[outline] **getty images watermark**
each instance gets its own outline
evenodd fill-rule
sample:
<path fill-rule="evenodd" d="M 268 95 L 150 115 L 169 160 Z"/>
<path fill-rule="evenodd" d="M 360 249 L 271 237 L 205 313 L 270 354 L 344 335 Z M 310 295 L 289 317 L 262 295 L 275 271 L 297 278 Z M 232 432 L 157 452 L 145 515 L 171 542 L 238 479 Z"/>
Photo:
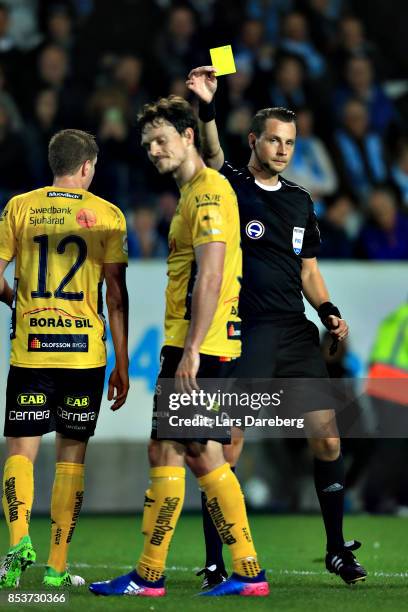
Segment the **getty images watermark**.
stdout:
<path fill-rule="evenodd" d="M 168 414 L 168 423 L 171 428 L 190 427 L 202 427 L 206 428 L 227 427 L 284 427 L 304 429 L 304 418 L 287 418 L 276 415 L 272 417 L 262 417 L 248 414 L 248 410 L 259 411 L 263 409 L 278 408 L 281 404 L 283 391 L 271 393 L 224 392 L 218 389 L 214 392 L 199 390 L 194 390 L 190 393 L 170 393 L 168 397 L 168 407 L 170 411 L 175 412 L 185 409 L 191 408 L 193 413 L 185 417 L 185 410 L 183 416 L 176 414 Z"/>
<path fill-rule="evenodd" d="M 248 439 L 271 438 L 302 438 L 306 437 L 323 438 L 339 436 L 343 438 L 408 438 L 408 377 L 399 379 L 374 378 L 356 379 L 301 378 L 245 379 L 240 378 L 222 379 L 197 379 L 198 389 L 189 394 L 176 392 L 175 379 L 160 378 L 156 389 L 155 400 L 155 417 L 160 437 L 199 439 L 227 438 L 232 426 L 247 430 L 245 435 Z"/>

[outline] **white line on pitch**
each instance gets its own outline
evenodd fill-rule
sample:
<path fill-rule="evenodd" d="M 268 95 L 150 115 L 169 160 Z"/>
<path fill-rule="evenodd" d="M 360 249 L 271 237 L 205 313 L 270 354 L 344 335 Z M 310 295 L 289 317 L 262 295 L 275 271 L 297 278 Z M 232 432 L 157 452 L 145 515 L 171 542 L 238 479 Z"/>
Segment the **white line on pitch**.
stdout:
<path fill-rule="evenodd" d="M 323 571 L 303 570 L 275 569 L 271 568 L 266 570 L 267 572 L 281 575 L 318 576 L 322 575 L 327 576 L 328 572 Z M 127 565 L 114 565 L 98 564 L 76 563 L 72 563 L 69 567 L 80 569 L 100 569 L 123 570 L 129 570 L 133 569 L 133 566 Z M 401 578 L 408 578 L 408 571 L 402 572 L 392 572 L 374 571 L 369 573 L 368 577 Z M 196 567 L 174 566 L 170 566 L 165 569 L 168 571 L 195 572 L 202 568 Z"/>

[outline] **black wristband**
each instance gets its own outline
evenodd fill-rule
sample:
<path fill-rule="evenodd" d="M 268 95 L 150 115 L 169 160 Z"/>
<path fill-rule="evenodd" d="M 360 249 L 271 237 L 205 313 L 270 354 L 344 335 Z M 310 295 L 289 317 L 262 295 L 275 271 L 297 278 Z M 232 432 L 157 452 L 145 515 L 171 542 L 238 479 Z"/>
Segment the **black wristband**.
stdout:
<path fill-rule="evenodd" d="M 338 308 L 330 302 L 323 302 L 319 307 L 317 311 L 320 319 L 323 325 L 330 331 L 331 327 L 328 321 L 328 317 L 331 315 L 341 318 L 340 312 Z"/>
<path fill-rule="evenodd" d="M 215 119 L 216 113 L 215 107 L 215 103 L 214 98 L 210 103 L 206 103 L 199 99 L 199 105 L 198 114 L 199 118 L 202 122 L 207 123 Z"/>

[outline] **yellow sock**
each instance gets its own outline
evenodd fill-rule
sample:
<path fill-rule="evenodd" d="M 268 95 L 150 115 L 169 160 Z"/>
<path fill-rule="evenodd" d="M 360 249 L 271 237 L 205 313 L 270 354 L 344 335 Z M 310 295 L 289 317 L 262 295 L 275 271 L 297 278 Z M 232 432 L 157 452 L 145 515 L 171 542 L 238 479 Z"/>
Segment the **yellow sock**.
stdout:
<path fill-rule="evenodd" d="M 51 509 L 51 539 L 49 556 L 47 565 L 51 567 L 58 572 L 64 572 L 66 568 L 68 550 L 82 505 L 84 490 L 84 465 L 76 463 L 60 462 L 56 464 L 55 478 L 52 492 Z"/>
<path fill-rule="evenodd" d="M 158 581 L 163 574 L 169 546 L 183 505 L 185 492 L 185 468 L 179 467 L 164 466 L 150 469 L 151 486 L 146 492 L 142 529 L 144 536 L 144 548 L 137 565 L 137 571 L 142 578 L 149 581 Z"/>
<path fill-rule="evenodd" d="M 231 470 L 229 464 L 225 464 L 198 479 L 199 485 L 206 495 L 207 499 L 207 508 L 223 543 L 228 545 L 232 555 L 234 573 L 250 577 L 256 576 L 260 570 L 250 531 L 243 494 L 239 483 L 235 475 Z"/>
<path fill-rule="evenodd" d="M 7 459 L 4 467 L 2 504 L 7 523 L 9 530 L 10 542 L 10 546 L 14 546 L 19 542 L 21 538 L 29 534 L 29 526 L 34 494 L 34 487 L 33 464 L 27 457 L 20 455 L 12 455 Z"/>

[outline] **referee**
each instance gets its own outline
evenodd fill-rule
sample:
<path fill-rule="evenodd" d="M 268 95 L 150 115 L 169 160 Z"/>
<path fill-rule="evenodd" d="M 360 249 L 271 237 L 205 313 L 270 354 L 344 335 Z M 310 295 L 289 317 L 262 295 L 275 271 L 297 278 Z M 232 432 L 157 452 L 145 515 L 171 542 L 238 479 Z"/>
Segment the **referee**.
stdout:
<path fill-rule="evenodd" d="M 217 81 L 214 67 L 206 66 L 191 70 L 186 85 L 199 99 L 200 134 L 206 163 L 226 176 L 237 194 L 240 213 L 243 260 L 243 280 L 240 298 L 240 315 L 242 319 L 242 354 L 236 374 L 241 378 L 327 378 L 328 374 L 319 349 L 319 336 L 317 327 L 305 318 L 302 294 L 317 311 L 322 322 L 330 331 L 335 342 L 344 340 L 348 334 L 348 328 L 337 307 L 332 304 L 316 260 L 320 242 L 319 231 L 310 194 L 305 189 L 279 176 L 292 159 L 296 137 L 296 115 L 286 108 L 268 108 L 258 111 L 253 119 L 248 139 L 251 151 L 248 166 L 240 170 L 226 160 L 219 141 L 215 117 L 214 97 L 217 89 Z M 327 536 L 326 568 L 349 584 L 365 578 L 366 572 L 351 553 L 362 545 L 355 541 L 345 543 L 343 535 L 344 467 L 334 410 L 307 406 L 304 422 L 312 429 L 325 429 L 327 437 L 309 437 L 309 444 L 314 456 L 314 479 Z M 207 557 L 204 572 L 208 585 L 221 580 L 225 572 L 221 548 L 204 515 Z M 225 449 L 227 459 L 235 466 L 242 448 L 242 438 Z"/>

